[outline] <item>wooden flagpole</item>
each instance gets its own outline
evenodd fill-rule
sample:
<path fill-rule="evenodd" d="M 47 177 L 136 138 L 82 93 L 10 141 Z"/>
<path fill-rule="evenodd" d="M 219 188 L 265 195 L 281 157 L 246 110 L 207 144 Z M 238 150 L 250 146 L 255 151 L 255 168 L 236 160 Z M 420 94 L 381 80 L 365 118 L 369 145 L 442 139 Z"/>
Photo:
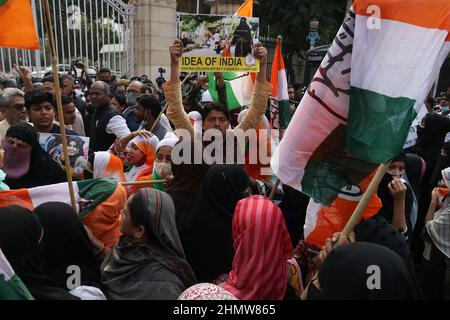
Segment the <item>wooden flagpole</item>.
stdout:
<path fill-rule="evenodd" d="M 70 163 L 67 148 L 67 139 L 65 131 L 63 113 L 61 98 L 61 90 L 58 75 L 58 60 L 56 55 L 56 51 L 51 18 L 51 15 L 49 7 L 48 0 L 43 0 L 45 21 L 51 53 L 52 59 L 51 57 L 52 63 L 53 75 L 58 115 L 58 120 L 60 124 L 61 135 L 64 158 L 65 168 L 69 190 L 71 204 L 74 210 L 77 211 L 74 194 L 71 171 Z"/>
<path fill-rule="evenodd" d="M 275 195 L 277 190 L 280 183 L 281 182 L 278 176 L 275 182 L 274 186 L 269 197 L 269 200 L 272 201 Z M 279 139 L 280 143 L 284 135 L 284 131 L 281 127 L 281 125 L 280 124 Z"/>
<path fill-rule="evenodd" d="M 368 186 L 356 208 L 353 213 L 342 232 L 341 235 L 347 237 L 354 228 L 359 222 L 363 212 L 367 205 L 371 197 L 377 189 L 379 185 L 391 162 L 390 161 L 387 163 L 381 164 L 378 169 L 374 177 Z"/>
<path fill-rule="evenodd" d="M 167 180 L 152 180 L 148 181 L 138 181 L 122 182 L 121 185 L 123 186 L 140 185 L 154 184 L 163 183 L 167 182 Z"/>

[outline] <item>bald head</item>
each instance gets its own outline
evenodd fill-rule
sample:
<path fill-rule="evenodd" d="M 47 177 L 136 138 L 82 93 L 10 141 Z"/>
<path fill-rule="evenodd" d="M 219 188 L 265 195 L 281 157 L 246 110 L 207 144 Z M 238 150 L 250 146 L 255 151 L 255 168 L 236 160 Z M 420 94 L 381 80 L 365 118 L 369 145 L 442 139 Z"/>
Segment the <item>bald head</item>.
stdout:
<path fill-rule="evenodd" d="M 109 85 L 106 83 L 102 81 L 97 81 L 90 87 L 89 92 L 89 96 L 91 103 L 91 105 L 95 108 L 99 108 L 107 106 L 109 103 Z"/>
<path fill-rule="evenodd" d="M 97 81 L 90 87 L 98 86 L 95 88 L 99 88 L 99 89 L 104 91 L 107 94 L 111 93 L 110 92 L 110 87 L 106 82 L 102 81 Z"/>
<path fill-rule="evenodd" d="M 136 97 L 140 96 L 145 93 L 145 86 L 142 82 L 135 80 L 134 80 L 130 82 L 127 89 L 127 93 L 133 93 Z"/>

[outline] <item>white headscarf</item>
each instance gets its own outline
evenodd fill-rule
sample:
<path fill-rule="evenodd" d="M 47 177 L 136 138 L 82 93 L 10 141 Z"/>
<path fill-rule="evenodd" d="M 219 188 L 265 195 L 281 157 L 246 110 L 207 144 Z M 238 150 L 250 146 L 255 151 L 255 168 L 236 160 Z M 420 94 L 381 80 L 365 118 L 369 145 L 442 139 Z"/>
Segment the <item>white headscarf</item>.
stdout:
<path fill-rule="evenodd" d="M 188 116 L 194 128 L 194 132 L 197 133 L 195 134 L 202 133 L 202 115 L 197 111 L 192 111 L 188 113 Z"/>
<path fill-rule="evenodd" d="M 446 187 L 450 189 L 450 167 L 448 168 L 447 168 L 441 171 Z"/>
<path fill-rule="evenodd" d="M 179 140 L 177 136 L 173 133 L 171 132 L 167 132 L 162 140 L 157 144 L 156 151 L 160 148 L 165 146 L 173 148 L 175 145 Z"/>

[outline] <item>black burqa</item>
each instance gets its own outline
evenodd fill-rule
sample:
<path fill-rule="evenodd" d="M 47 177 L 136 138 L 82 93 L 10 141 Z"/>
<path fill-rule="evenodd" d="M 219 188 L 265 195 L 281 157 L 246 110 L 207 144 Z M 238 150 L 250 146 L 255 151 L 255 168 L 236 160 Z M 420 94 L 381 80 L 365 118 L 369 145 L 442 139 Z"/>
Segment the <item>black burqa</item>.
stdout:
<path fill-rule="evenodd" d="M 389 173 L 385 173 L 378 187 L 377 194 L 380 199 L 382 203 L 382 207 L 377 214 L 384 217 L 389 223 L 392 223 L 394 211 L 394 201 L 393 197 L 390 192 L 388 187 L 389 183 L 393 180 L 393 176 Z M 411 214 L 413 207 L 413 190 L 409 184 L 407 184 L 407 188 L 405 196 L 405 218 L 408 230 L 407 230 L 406 234 L 409 240 L 411 240 L 412 231 Z M 406 158 L 402 155 L 393 160 L 393 162 L 398 161 L 402 161 L 406 163 Z"/>
<path fill-rule="evenodd" d="M 410 270 L 414 270 L 414 266 L 408 243 L 403 235 L 392 225 L 388 223 L 384 217 L 378 216 L 377 215 L 359 223 L 354 229 L 355 235 L 355 240 L 358 242 L 365 242 L 379 244 L 392 250 L 401 256 L 405 261 Z"/>
<path fill-rule="evenodd" d="M 176 144 L 176 148 L 180 151 L 178 155 L 186 161 L 176 164 L 172 162 L 171 166 L 174 178 L 164 191 L 171 196 L 174 202 L 176 214 L 177 225 L 181 218 L 189 208 L 210 166 L 203 162 L 203 157 L 201 157 L 201 162 L 196 165 L 195 156 L 197 154 L 203 155 L 203 148 L 192 141 L 181 141 Z M 185 149 L 191 151 L 189 155 L 184 154 Z M 177 152 L 175 148 L 173 152 Z"/>
<path fill-rule="evenodd" d="M 244 192 L 249 186 L 249 178 L 241 165 L 214 165 L 208 171 L 191 207 L 182 218 L 180 226 L 180 236 L 187 259 L 194 271 L 199 282 L 211 282 L 221 275 L 230 272 L 234 253 L 232 231 L 232 220 L 236 204 L 245 196 Z"/>
<path fill-rule="evenodd" d="M 64 170 L 54 161 L 50 157 L 41 147 L 38 140 L 38 135 L 36 129 L 28 123 L 17 123 L 9 128 L 6 133 L 6 137 L 16 138 L 21 140 L 31 146 L 30 165 L 28 172 L 20 178 L 16 179 L 8 178 L 8 174 L 4 182 L 12 189 L 30 188 L 34 187 L 58 183 L 67 181 L 66 174 Z"/>
<path fill-rule="evenodd" d="M 40 254 L 41 250 L 40 241 L 43 231 L 39 218 L 27 209 L 15 205 L 0 207 L 0 247 L 16 273 L 36 300 L 78 300 L 80 299 L 68 293 L 66 289 L 58 284 L 54 279 L 47 276 L 42 270 L 44 262 Z"/>
<path fill-rule="evenodd" d="M 245 57 L 251 53 L 252 38 L 251 31 L 250 27 L 248 26 L 246 18 L 241 18 L 240 22 L 235 31 L 234 30 L 234 35 L 231 44 L 236 46 L 235 48 L 235 52 L 234 56 L 239 57 Z"/>
<path fill-rule="evenodd" d="M 318 272 L 318 277 L 321 290 L 320 298 L 326 300 L 415 300 L 424 299 L 415 276 L 407 265 L 403 258 L 393 251 L 383 246 L 377 244 L 362 242 L 357 242 L 340 246 L 332 251 L 321 265 Z M 375 269 L 370 269 L 371 266 L 377 266 L 379 274 L 379 288 L 377 284 Z M 379 289 L 369 289 L 368 283 L 375 286 Z M 373 281 L 369 278 L 374 276 Z"/>
<path fill-rule="evenodd" d="M 95 287 L 101 289 L 101 277 L 100 268 L 93 253 L 90 241 L 86 231 L 78 216 L 71 206 L 64 203 L 56 202 L 49 202 L 38 206 L 34 209 L 34 213 L 40 218 L 44 231 L 42 242 L 42 248 L 41 255 L 45 262 L 43 270 L 45 274 L 57 281 L 60 286 L 66 286 L 67 280 L 70 275 L 67 272 L 68 267 L 74 265 L 79 266 L 81 273 L 81 279 L 80 284 Z"/>

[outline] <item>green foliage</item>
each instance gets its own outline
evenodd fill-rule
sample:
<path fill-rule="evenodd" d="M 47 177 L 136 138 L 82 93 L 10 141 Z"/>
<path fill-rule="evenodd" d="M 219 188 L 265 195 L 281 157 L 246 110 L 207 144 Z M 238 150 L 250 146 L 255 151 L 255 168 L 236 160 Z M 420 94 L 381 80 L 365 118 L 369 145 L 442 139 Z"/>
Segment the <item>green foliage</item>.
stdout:
<path fill-rule="evenodd" d="M 320 21 L 319 32 L 321 39 L 319 45 L 331 43 L 335 35 L 345 16 L 346 0 L 279 0 L 275 1 L 269 0 L 259 0 L 259 5 L 255 6 L 255 16 L 260 16 L 261 32 L 262 35 L 274 38 L 279 34 L 285 39 L 284 47 L 285 51 L 300 53 L 308 49 L 309 45 L 306 39 L 309 32 L 309 21 L 315 17 Z"/>

